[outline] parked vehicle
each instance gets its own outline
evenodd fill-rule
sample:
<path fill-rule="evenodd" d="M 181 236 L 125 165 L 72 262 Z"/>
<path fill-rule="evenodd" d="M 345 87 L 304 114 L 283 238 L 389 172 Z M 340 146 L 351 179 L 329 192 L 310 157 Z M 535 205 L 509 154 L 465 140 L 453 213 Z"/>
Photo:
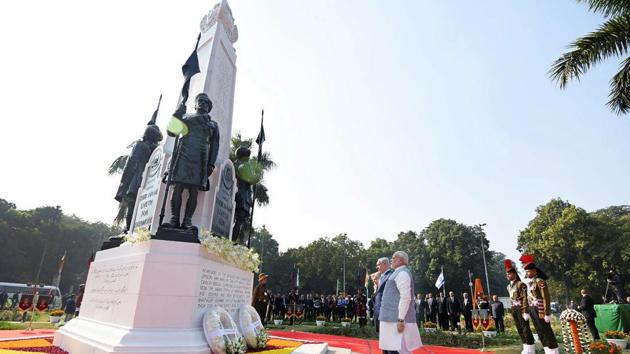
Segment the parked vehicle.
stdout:
<path fill-rule="evenodd" d="M 49 303 L 49 308 L 52 309 L 60 308 L 62 304 L 61 294 L 58 287 L 54 286 L 44 285 L 43 287 L 38 285 L 38 293 L 35 297 L 35 303 L 39 297 L 45 296 L 52 297 L 52 302 Z M 8 295 L 9 301 L 15 293 L 20 292 L 20 294 L 33 294 L 35 288 L 26 284 L 20 283 L 0 282 L 0 290 L 4 289 Z"/>

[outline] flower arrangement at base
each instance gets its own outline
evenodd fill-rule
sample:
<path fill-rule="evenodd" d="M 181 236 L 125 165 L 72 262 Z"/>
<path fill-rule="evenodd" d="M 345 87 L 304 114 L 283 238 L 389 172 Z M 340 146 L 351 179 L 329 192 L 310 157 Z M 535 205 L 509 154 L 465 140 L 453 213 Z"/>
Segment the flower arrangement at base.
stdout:
<path fill-rule="evenodd" d="M 316 321 L 325 321 L 327 320 L 325 316 L 320 316 L 322 315 L 316 317 Z"/>
<path fill-rule="evenodd" d="M 259 255 L 253 250 L 241 245 L 234 245 L 232 241 L 226 238 L 218 237 L 213 236 L 210 231 L 206 229 L 202 229 L 199 238 L 200 243 L 205 249 L 221 258 L 231 264 L 239 268 L 257 273 L 260 262 Z"/>
<path fill-rule="evenodd" d="M 59 317 L 64 315 L 65 314 L 63 310 L 54 310 L 49 313 L 49 316 Z"/>
<path fill-rule="evenodd" d="M 242 305 L 238 311 L 238 321 L 240 332 L 242 333 L 246 343 L 250 348 L 257 349 L 262 349 L 266 347 L 268 338 L 269 337 L 263 326 L 259 315 L 253 307 L 249 305 Z"/>
<path fill-rule="evenodd" d="M 604 337 L 608 339 L 626 339 L 626 335 L 624 332 L 620 331 L 609 330 L 605 332 Z"/>
<path fill-rule="evenodd" d="M 437 327 L 436 323 L 429 321 L 428 321 L 424 323 L 424 328 L 437 328 Z"/>
<path fill-rule="evenodd" d="M 257 332 L 256 337 L 256 348 L 258 349 L 262 349 L 266 347 L 269 339 L 269 335 L 268 334 L 264 328 L 261 329 L 261 330 Z"/>
<path fill-rule="evenodd" d="M 203 322 L 204 334 L 212 352 L 218 354 L 242 354 L 246 353 L 247 347 L 243 338 L 237 329 L 236 325 L 230 315 L 222 308 L 213 305 L 204 315 Z"/>
<path fill-rule="evenodd" d="M 126 234 L 124 237 L 125 241 L 131 243 L 136 243 L 145 241 L 149 241 L 151 239 L 151 235 L 149 230 L 148 229 L 143 227 L 141 227 L 134 229 L 133 233 Z"/>
<path fill-rule="evenodd" d="M 622 354 L 622 349 L 618 346 L 617 345 L 606 342 L 593 342 L 589 344 L 589 349 L 591 354 Z"/>

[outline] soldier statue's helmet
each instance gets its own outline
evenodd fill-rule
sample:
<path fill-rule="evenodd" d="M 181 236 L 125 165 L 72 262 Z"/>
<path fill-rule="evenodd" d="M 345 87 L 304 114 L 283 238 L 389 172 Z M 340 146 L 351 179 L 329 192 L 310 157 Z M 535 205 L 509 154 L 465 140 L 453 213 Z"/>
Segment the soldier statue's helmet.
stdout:
<path fill-rule="evenodd" d="M 251 155 L 251 150 L 245 146 L 241 146 L 236 150 L 235 154 L 237 159 L 245 158 L 245 157 L 249 158 Z"/>
<path fill-rule="evenodd" d="M 213 107 L 213 106 L 212 102 L 207 94 L 203 92 L 200 93 L 195 96 L 195 102 L 197 102 L 201 100 L 203 100 L 207 102 L 209 106 L 209 111 L 211 111 Z"/>
<path fill-rule="evenodd" d="M 146 127 L 143 137 L 143 140 L 148 141 L 154 142 L 158 142 L 162 140 L 163 136 L 158 126 L 154 124 L 151 124 Z"/>

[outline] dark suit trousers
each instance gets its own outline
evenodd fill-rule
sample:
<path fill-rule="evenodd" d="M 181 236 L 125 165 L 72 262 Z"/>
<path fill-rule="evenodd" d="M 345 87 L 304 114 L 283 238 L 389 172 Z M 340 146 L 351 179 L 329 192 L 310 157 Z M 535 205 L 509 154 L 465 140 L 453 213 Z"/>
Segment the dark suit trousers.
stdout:
<path fill-rule="evenodd" d="M 468 315 L 470 316 L 465 316 L 465 324 L 466 330 L 471 332 L 473 331 L 472 316 L 473 315 Z"/>
<path fill-rule="evenodd" d="M 458 330 L 456 331 L 461 331 L 460 326 L 459 328 L 460 315 L 458 314 L 451 314 L 450 316 L 449 314 L 450 325 L 450 329 L 451 331 Z"/>
<path fill-rule="evenodd" d="M 532 345 L 534 344 L 534 339 L 531 330 L 530 326 L 529 321 L 525 321 L 523 318 L 522 313 L 520 308 L 513 307 L 511 311 L 512 317 L 514 321 L 517 331 L 520 337 L 523 344 Z"/>
<path fill-rule="evenodd" d="M 532 306 L 529 309 L 530 316 L 543 347 L 547 347 L 551 349 L 557 348 L 558 346 L 555 336 L 549 323 L 545 322 L 544 319 L 539 318 L 538 313 L 538 309 Z"/>
<path fill-rule="evenodd" d="M 595 324 L 595 318 L 590 316 L 586 318 L 586 322 L 588 326 L 594 340 L 599 340 L 600 338 L 598 331 Z"/>
<path fill-rule="evenodd" d="M 506 331 L 505 330 L 505 329 L 503 317 L 493 317 L 495 324 L 497 332 L 501 333 Z"/>

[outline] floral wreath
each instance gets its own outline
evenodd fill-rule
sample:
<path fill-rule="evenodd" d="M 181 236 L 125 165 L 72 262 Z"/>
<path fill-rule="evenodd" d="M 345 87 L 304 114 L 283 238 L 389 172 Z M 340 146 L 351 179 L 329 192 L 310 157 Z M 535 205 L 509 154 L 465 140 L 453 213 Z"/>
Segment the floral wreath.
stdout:
<path fill-rule="evenodd" d="M 572 349 L 574 352 L 583 351 L 586 349 L 591 341 L 590 334 L 586 325 L 586 320 L 583 314 L 575 310 L 567 309 L 561 313 L 560 317 L 564 347 Z"/>
<path fill-rule="evenodd" d="M 263 326 L 259 315 L 255 309 L 249 305 L 243 305 L 239 308 L 238 315 L 239 329 L 243 335 L 248 346 L 254 349 L 261 349 L 265 348 L 268 340 L 268 335 Z"/>
<path fill-rule="evenodd" d="M 203 321 L 203 328 L 205 336 L 212 353 L 221 354 L 244 354 L 247 348 L 242 336 L 238 331 L 234 322 L 230 315 L 224 309 L 217 306 L 213 306 L 204 314 Z"/>

